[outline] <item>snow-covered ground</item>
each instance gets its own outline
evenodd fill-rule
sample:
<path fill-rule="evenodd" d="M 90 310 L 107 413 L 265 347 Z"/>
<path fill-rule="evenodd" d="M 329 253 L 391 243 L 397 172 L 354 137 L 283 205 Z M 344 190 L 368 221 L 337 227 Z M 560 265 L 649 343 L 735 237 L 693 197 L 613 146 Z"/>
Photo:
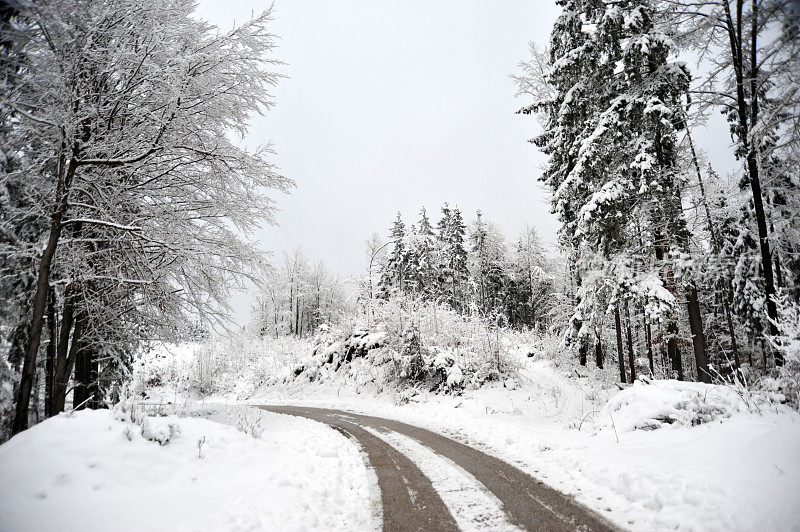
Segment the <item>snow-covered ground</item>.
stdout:
<path fill-rule="evenodd" d="M 277 403 L 332 407 L 397 419 L 444 433 L 507 460 L 550 485 L 576 498 L 623 527 L 638 530 L 800 530 L 800 415 L 774 405 L 762 405 L 760 414 L 749 412 L 734 389 L 673 381 L 658 381 L 651 384 L 639 383 L 617 394 L 599 388 L 590 377 L 582 378 L 546 359 L 528 362 L 519 381 L 464 392 L 460 397 L 419 393 L 407 404 L 399 406 L 393 394 L 369 395 L 342 382 L 264 387 L 251 403 Z M 633 429 L 646 424 L 664 424 L 656 430 Z M 693 426 L 703 416 L 714 421 Z M 670 418 L 673 424 L 653 421 Z"/>
<path fill-rule="evenodd" d="M 359 372 L 363 364 L 354 364 L 320 382 L 302 375 L 286 382 L 261 379 L 293 358 L 284 352 L 259 362 L 264 370 L 241 383 L 223 371 L 212 371 L 208 376 L 230 393 L 199 399 L 198 390 L 184 382 L 181 367 L 192 367 L 195 374 L 211 360 L 194 346 L 175 349 L 155 367 L 152 387 L 139 380 L 137 393 L 192 418 L 149 418 L 144 433 L 153 439 L 169 434 L 169 422 L 178 422 L 180 429 L 165 446 L 145 439 L 140 430 L 103 411 L 58 417 L 37 426 L 0 447 L 0 530 L 104 529 L 111 518 L 119 530 L 150 529 L 374 529 L 381 523 L 376 482 L 354 442 L 314 421 L 241 409 L 245 391 L 250 404 L 290 404 L 338 408 L 396 419 L 440 432 L 502 458 L 574 498 L 628 530 L 800 530 L 800 414 L 740 388 L 668 381 L 641 381 L 620 391 L 603 372 L 520 350 L 517 376 L 456 395 L 403 391 L 368 383 Z M 476 520 L 494 529 L 510 527 L 493 496 L 469 474 L 411 439 L 392 433 L 375 433 L 412 459 L 429 478 L 462 526 Z M 223 424 L 251 426 L 263 415 L 259 439 Z M 258 353 L 240 354 L 249 364 Z M 198 459 L 198 440 L 205 440 Z"/>
<path fill-rule="evenodd" d="M 358 448 L 337 432 L 313 421 L 263 412 L 249 412 L 248 426 L 261 426 L 259 438 L 217 422 L 199 417 L 148 417 L 146 435 L 155 438 L 174 433 L 164 445 L 144 438 L 141 426 L 118 420 L 110 410 L 98 410 L 58 416 L 25 431 L 0 447 L 0 531 L 95 530 L 367 530 L 379 528 L 379 498 Z M 241 411 L 206 410 L 195 413 L 235 424 L 243 417 Z"/>

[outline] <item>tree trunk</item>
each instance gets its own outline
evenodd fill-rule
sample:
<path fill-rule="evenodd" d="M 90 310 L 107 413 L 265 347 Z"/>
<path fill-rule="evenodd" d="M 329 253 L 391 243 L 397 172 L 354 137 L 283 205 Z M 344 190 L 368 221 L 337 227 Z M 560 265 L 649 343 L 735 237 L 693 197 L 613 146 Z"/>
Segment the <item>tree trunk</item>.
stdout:
<path fill-rule="evenodd" d="M 275 299 L 273 298 L 272 303 L 273 301 L 273 310 L 274 326 L 275 338 L 277 339 L 279 336 L 278 332 L 279 314 L 278 309 L 278 305 Z"/>
<path fill-rule="evenodd" d="M 624 360 L 622 335 L 619 309 L 615 306 L 614 313 L 614 317 L 616 333 L 616 339 L 617 345 L 620 380 L 623 384 L 627 382 Z"/>
<path fill-rule="evenodd" d="M 300 305 L 300 301 L 299 297 L 298 297 L 295 304 L 295 333 L 298 337 L 301 336 L 300 325 L 300 313 L 299 309 Z"/>
<path fill-rule="evenodd" d="M 604 357 L 600 333 L 596 334 L 595 351 L 595 359 L 597 368 L 603 369 Z"/>
<path fill-rule="evenodd" d="M 103 390 L 101 388 L 99 380 L 99 363 L 93 352 L 92 355 L 89 371 L 89 391 L 91 398 L 88 406 L 92 409 L 98 409 L 104 404 L 102 394 Z"/>
<path fill-rule="evenodd" d="M 65 169 L 65 154 L 63 150 L 59 160 L 57 173 L 58 179 L 56 190 L 56 204 L 51 216 L 49 236 L 40 261 L 28 340 L 18 392 L 12 435 L 19 433 L 28 427 L 28 413 L 30 398 L 38 351 L 40 346 L 43 323 L 49 288 L 49 278 L 53 259 L 56 251 L 62 228 L 61 223 L 66 210 L 69 191 L 77 166 L 77 161 L 76 157 L 71 157 Z"/>
<path fill-rule="evenodd" d="M 39 368 L 35 369 L 32 385 L 32 398 L 31 402 L 35 423 L 38 423 L 40 420 L 39 408 L 40 402 L 40 389 L 39 385 L 41 381 L 41 377 L 40 373 Z"/>
<path fill-rule="evenodd" d="M 774 263 L 777 285 L 777 286 L 781 288 L 785 287 L 784 281 L 782 275 L 782 270 L 781 268 L 779 255 L 776 251 L 775 256 Z M 774 230 L 773 233 L 774 235 Z"/>
<path fill-rule="evenodd" d="M 48 327 L 49 339 L 46 351 L 45 380 L 45 417 L 48 418 L 53 415 L 52 402 L 55 357 L 57 338 L 57 331 L 55 311 L 55 294 L 52 288 L 49 290 L 48 305 Z"/>
<path fill-rule="evenodd" d="M 667 349 L 668 358 L 671 364 L 671 369 L 677 372 L 678 376 L 678 380 L 683 381 L 684 377 L 682 358 L 678 344 L 677 333 L 678 335 L 678 327 L 676 321 L 672 321 L 668 324 L 667 331 L 668 334 Z"/>
<path fill-rule="evenodd" d="M 642 318 L 642 322 L 645 338 L 649 367 L 651 376 L 654 376 L 654 356 L 652 346 L 652 336 L 651 325 L 647 320 L 643 312 Z"/>
<path fill-rule="evenodd" d="M 30 398 L 36 366 L 36 360 L 40 344 L 44 317 L 49 289 L 49 277 L 52 259 L 55 253 L 61 229 L 62 210 L 52 216 L 50 234 L 47 244 L 43 252 L 39 268 L 36 292 L 34 298 L 33 312 L 28 336 L 28 340 L 18 392 L 12 435 L 25 430 L 28 426 L 28 419 Z"/>
<path fill-rule="evenodd" d="M 705 337 L 702 324 L 702 320 L 697 290 L 696 285 L 692 282 L 687 294 L 687 300 L 690 328 L 693 338 L 693 343 L 698 379 L 702 382 L 711 383 L 711 375 L 709 371 Z"/>
<path fill-rule="evenodd" d="M 742 0 L 737 0 L 737 10 L 735 27 L 726 1 L 726 23 L 730 44 L 736 83 L 736 97 L 740 142 L 746 155 L 747 170 L 750 183 L 758 234 L 767 309 L 767 314 L 770 319 L 768 326 L 771 335 L 777 335 L 778 331 L 774 323 L 777 319 L 777 308 L 774 298 L 776 294 L 774 280 L 771 254 L 759 174 L 757 151 L 757 142 L 750 142 L 749 134 L 756 126 L 758 118 L 758 93 L 757 89 L 758 77 L 757 48 L 757 2 L 753 2 L 751 45 L 751 70 L 749 74 L 751 81 L 751 97 L 748 103 L 744 90 L 743 42 L 742 27 Z M 774 354 L 776 366 L 783 365 L 783 355 L 776 349 Z"/>
<path fill-rule="evenodd" d="M 53 407 L 53 415 L 63 412 L 65 407 L 70 375 L 81 343 L 84 325 L 84 318 L 78 318 L 72 331 L 72 340 L 69 346 L 69 351 L 63 357 L 59 356 L 56 365 L 56 372 L 54 378 Z M 62 325 L 62 338 L 64 334 Z M 65 335 L 69 336 L 69 330 Z"/>
<path fill-rule="evenodd" d="M 628 301 L 625 301 L 626 336 L 627 337 L 628 359 L 631 383 L 632 383 L 636 380 L 635 358 L 633 349 L 630 314 Z"/>
<path fill-rule="evenodd" d="M 84 347 L 77 352 L 75 361 L 74 376 L 75 386 L 73 392 L 73 410 L 81 410 L 87 408 L 94 395 L 92 374 L 93 356 L 92 349 Z"/>
<path fill-rule="evenodd" d="M 588 344 L 585 337 L 582 336 L 578 338 L 579 362 L 581 366 L 587 366 Z"/>
<path fill-rule="evenodd" d="M 74 410 L 85 409 L 85 400 L 88 396 L 88 383 L 86 378 L 87 362 L 86 357 L 88 353 L 86 349 L 82 349 L 77 354 L 74 366 L 74 374 L 73 381 L 74 383 L 72 404 Z"/>
<path fill-rule="evenodd" d="M 721 249 L 722 247 L 717 234 L 708 204 L 704 183 L 688 124 L 688 119 L 686 129 L 693 162 L 698 181 L 702 201 L 706 216 L 708 229 L 714 253 L 717 257 L 721 257 Z M 731 284 L 726 273 L 720 282 L 724 291 L 723 298 L 723 310 L 726 317 L 731 344 L 731 348 L 734 356 L 735 366 L 738 369 L 740 365 L 740 361 L 731 311 L 729 302 L 733 297 L 731 291 Z"/>

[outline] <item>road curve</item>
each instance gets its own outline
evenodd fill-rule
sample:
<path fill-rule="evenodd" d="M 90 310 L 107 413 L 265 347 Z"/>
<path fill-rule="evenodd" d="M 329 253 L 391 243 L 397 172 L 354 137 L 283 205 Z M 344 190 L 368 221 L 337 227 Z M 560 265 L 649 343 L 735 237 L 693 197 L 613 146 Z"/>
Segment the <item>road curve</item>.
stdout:
<path fill-rule="evenodd" d="M 384 530 L 389 531 L 401 530 L 406 531 L 429 531 L 433 530 L 454 531 L 458 530 L 455 520 L 434 488 L 431 482 L 411 460 L 387 443 L 356 424 L 312 409 L 297 409 L 289 407 L 262 406 L 260 408 L 274 412 L 304 417 L 324 423 L 358 441 L 368 457 L 371 466 L 375 471 L 380 489 Z"/>
<path fill-rule="evenodd" d="M 506 462 L 434 432 L 397 421 L 336 410 L 294 406 L 259 406 L 273 412 L 310 418 L 347 432 L 362 445 L 376 473 L 381 493 L 385 530 L 457 530 L 455 522 L 428 480 L 411 461 L 383 441 L 361 427 L 394 431 L 414 439 L 464 469 L 499 499 L 510 522 L 526 530 L 557 531 L 580 530 L 606 531 L 617 529 L 601 516 L 582 506 L 569 497 L 526 474 Z M 422 506 L 415 505 L 409 489 L 418 493 L 417 500 Z"/>

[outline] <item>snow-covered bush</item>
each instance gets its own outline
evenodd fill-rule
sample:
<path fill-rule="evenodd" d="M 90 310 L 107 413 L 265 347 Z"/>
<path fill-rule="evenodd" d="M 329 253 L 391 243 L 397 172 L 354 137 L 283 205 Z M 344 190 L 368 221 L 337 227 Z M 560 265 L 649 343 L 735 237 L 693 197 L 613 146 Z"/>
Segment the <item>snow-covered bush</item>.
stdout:
<path fill-rule="evenodd" d="M 598 415 L 598 426 L 612 427 L 619 432 L 626 432 L 636 430 L 653 430 L 669 425 L 691 426 L 709 422 L 722 418 L 727 418 L 736 413 L 759 410 L 759 404 L 763 406 L 770 404 L 767 396 L 745 396 L 734 386 L 672 380 L 651 380 L 646 377 L 640 377 L 632 386 L 620 391 L 608 400 Z"/>
<path fill-rule="evenodd" d="M 128 440 L 132 440 L 136 426 L 144 439 L 157 442 L 163 446 L 182 432 L 176 418 L 171 417 L 147 415 L 145 406 L 140 404 L 129 392 L 126 386 L 122 388 L 119 402 L 112 407 L 112 414 L 115 419 L 126 423 L 125 434 Z"/>
<path fill-rule="evenodd" d="M 259 410 L 254 412 L 244 408 L 238 410 L 238 418 L 236 423 L 236 427 L 239 431 L 249 435 L 255 438 L 260 438 L 263 431 L 263 412 Z"/>
<path fill-rule="evenodd" d="M 168 387 L 176 391 L 183 392 L 191 388 L 191 368 L 196 351 L 202 345 L 193 341 L 181 344 L 171 344 L 161 343 L 144 346 L 135 356 L 133 367 L 133 386 L 131 391 L 141 395 L 145 390 L 161 387 L 166 388 Z"/>
<path fill-rule="evenodd" d="M 134 389 L 140 396 L 154 393 L 156 388 L 163 392 L 175 392 L 178 396 L 192 391 L 202 396 L 221 395 L 243 398 L 249 397 L 262 385 L 282 379 L 289 369 L 296 366 L 296 361 L 311 352 L 313 346 L 309 340 L 292 337 L 271 338 L 243 332 L 227 338 L 215 338 L 199 343 L 189 343 L 178 345 L 161 345 L 138 355 L 134 371 Z"/>
<path fill-rule="evenodd" d="M 476 315 L 462 315 L 449 307 L 393 295 L 389 300 L 374 301 L 368 306 L 366 314 L 349 329 L 336 329 L 326 326 L 321 328 L 314 340 L 311 355 L 297 363 L 283 381 L 303 380 L 321 382 L 337 378 L 351 379 L 357 386 L 372 385 L 381 391 L 385 386 L 418 388 L 435 392 L 457 393 L 466 388 L 477 388 L 489 381 L 505 380 L 516 372 L 527 357 L 553 357 L 552 342 L 542 342 L 542 333 L 516 331 Z"/>
<path fill-rule="evenodd" d="M 232 336 L 176 346 L 162 346 L 140 355 L 134 372 L 135 390 L 139 396 L 153 398 L 157 396 L 155 388 L 161 388 L 163 400 L 175 403 L 178 397 L 193 392 L 202 396 L 219 395 L 240 399 L 253 397 L 262 386 L 332 382 L 352 386 L 359 393 L 367 387 L 377 393 L 411 387 L 438 393 L 459 393 L 463 390 L 478 388 L 489 382 L 518 382 L 517 373 L 527 359 L 548 359 L 557 364 L 569 364 L 562 355 L 557 336 L 540 332 L 514 330 L 477 315 L 462 315 L 448 306 L 417 301 L 410 298 L 394 297 L 387 300 L 371 302 L 365 313 L 338 327 L 322 324 L 313 339 L 304 339 L 293 336 L 265 337 L 245 331 Z M 572 367 L 565 367 L 566 372 L 573 373 Z"/>
<path fill-rule="evenodd" d="M 148 440 L 157 442 L 161 445 L 165 445 L 181 432 L 180 426 L 175 419 L 144 416 L 140 423 L 142 436 Z"/>

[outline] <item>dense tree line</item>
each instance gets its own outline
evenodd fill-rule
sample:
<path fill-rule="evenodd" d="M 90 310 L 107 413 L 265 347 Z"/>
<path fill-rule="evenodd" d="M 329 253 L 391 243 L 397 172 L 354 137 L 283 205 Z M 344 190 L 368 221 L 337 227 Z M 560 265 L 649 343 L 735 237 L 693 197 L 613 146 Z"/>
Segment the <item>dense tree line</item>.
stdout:
<path fill-rule="evenodd" d="M 259 271 L 264 257 L 240 235 L 272 219 L 273 206 L 264 193 L 270 189 L 284 190 L 292 184 L 271 169 L 268 147 L 252 153 L 238 146 L 235 135 L 246 133 L 248 116 L 271 107 L 268 88 L 276 83 L 268 12 L 224 34 L 196 18 L 192 0 L 147 2 L 65 0 L 57 2 L 15 2 L 13 11 L 2 11 L 0 125 L 0 331 L 9 340 L 8 363 L 3 359 L 3 387 L 14 386 L 16 399 L 13 433 L 27 428 L 29 421 L 62 412 L 71 389 L 74 408 L 99 405 L 128 372 L 131 355 L 144 340 L 180 338 L 191 330 L 194 322 L 224 316 L 228 291 Z"/>
<path fill-rule="evenodd" d="M 439 220 L 434 228 L 425 210 L 421 209 L 417 223 L 407 227 L 399 214 L 391 226 L 386 257 L 378 268 L 379 281 L 376 296 L 384 299 L 399 294 L 447 305 L 464 314 L 475 313 L 498 323 L 515 327 L 534 327 L 545 329 L 553 325 L 560 279 L 554 260 L 548 256 L 535 230 L 528 227 L 513 246 L 507 243 L 500 230 L 478 211 L 475 220 L 467 227 L 459 209 L 444 203 Z"/>
<path fill-rule="evenodd" d="M 553 28 L 549 45 L 541 50 L 534 46 L 517 79 L 520 93 L 533 98 L 520 112 L 539 115 L 544 131 L 531 141 L 550 157 L 541 179 L 553 192 L 553 210 L 561 221 L 560 243 L 570 265 L 573 310 L 567 337 L 583 365 L 593 350 L 597 364 L 602 367 L 606 337 L 615 345 L 621 381 L 632 380 L 640 370 L 709 382 L 712 378 L 757 365 L 763 370 L 783 364 L 782 353 L 769 345 L 777 333 L 778 307 L 783 298 L 799 301 L 798 236 L 796 228 L 799 202 L 799 134 L 800 14 L 788 2 L 725 0 L 707 2 L 559 0 L 562 12 Z M 692 129 L 703 123 L 708 112 L 721 112 L 727 118 L 734 147 L 731 156 L 742 164 L 736 174 L 722 177 L 712 169 L 692 139 Z M 681 52 L 695 55 L 704 67 L 696 78 L 677 57 Z"/>
<path fill-rule="evenodd" d="M 271 336 L 292 335 L 301 337 L 315 334 L 321 325 L 340 321 L 341 316 L 347 309 L 347 292 L 339 277 L 331 273 L 322 261 L 310 263 L 298 248 L 292 254 L 284 253 L 282 263 L 269 271 L 258 283 L 259 292 L 251 313 L 252 324 L 261 336 Z"/>

